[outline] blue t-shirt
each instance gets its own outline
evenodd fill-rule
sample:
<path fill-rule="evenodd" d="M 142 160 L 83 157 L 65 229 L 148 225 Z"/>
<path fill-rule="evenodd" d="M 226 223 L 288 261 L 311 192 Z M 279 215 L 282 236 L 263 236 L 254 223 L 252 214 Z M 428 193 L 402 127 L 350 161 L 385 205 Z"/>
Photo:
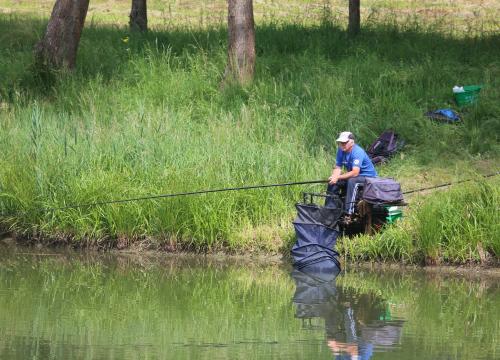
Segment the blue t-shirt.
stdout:
<path fill-rule="evenodd" d="M 355 144 L 350 152 L 345 152 L 340 149 L 338 149 L 336 157 L 336 166 L 341 167 L 345 167 L 347 171 L 352 171 L 352 167 L 359 167 L 360 171 L 359 176 L 372 177 L 377 177 L 377 173 L 373 164 L 371 160 L 366 153 L 359 145 Z"/>

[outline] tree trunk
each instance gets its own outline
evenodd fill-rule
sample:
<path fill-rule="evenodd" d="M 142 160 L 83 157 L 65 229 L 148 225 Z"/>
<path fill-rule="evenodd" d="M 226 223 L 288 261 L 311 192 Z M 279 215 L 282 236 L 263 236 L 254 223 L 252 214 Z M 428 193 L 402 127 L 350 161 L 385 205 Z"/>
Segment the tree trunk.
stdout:
<path fill-rule="evenodd" d="M 255 35 L 253 11 L 253 7 L 252 0 L 228 0 L 228 63 L 225 72 L 224 81 L 228 82 L 234 81 L 242 85 L 248 84 L 253 80 L 255 67 Z"/>
<path fill-rule="evenodd" d="M 360 0 L 349 0 L 349 17 L 348 32 L 352 35 L 357 35 L 360 31 Z"/>
<path fill-rule="evenodd" d="M 54 6 L 44 37 L 35 45 L 35 60 L 40 64 L 52 68 L 61 69 L 59 68 L 73 69 L 76 63 L 76 56 L 79 42 L 89 4 L 89 0 L 57 0 Z"/>
<path fill-rule="evenodd" d="M 130 17 L 129 25 L 131 30 L 137 30 L 143 32 L 147 31 L 147 9 L 146 0 L 132 0 L 132 5 L 130 14 L 129 19 Z"/>

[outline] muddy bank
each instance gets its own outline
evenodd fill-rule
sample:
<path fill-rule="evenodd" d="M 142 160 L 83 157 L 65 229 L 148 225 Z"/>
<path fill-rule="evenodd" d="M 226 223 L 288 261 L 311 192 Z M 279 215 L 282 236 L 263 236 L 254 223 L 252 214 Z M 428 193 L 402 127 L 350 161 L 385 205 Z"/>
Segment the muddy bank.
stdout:
<path fill-rule="evenodd" d="M 229 264 L 247 266 L 280 266 L 291 267 L 291 259 L 288 251 L 281 253 L 267 253 L 263 251 L 236 252 L 232 251 L 225 251 L 221 249 L 208 251 L 197 251 L 177 248 L 172 251 L 166 251 L 160 248 L 154 249 L 136 246 L 125 249 L 112 248 L 106 250 L 88 247 L 84 248 L 71 246 L 49 246 L 39 243 L 27 245 L 8 236 L 0 240 L 0 252 L 21 255 L 27 255 L 39 258 L 54 256 L 64 257 L 75 256 L 83 259 L 96 260 L 103 258 L 114 258 L 118 260 L 136 263 L 142 265 L 157 262 L 161 263 L 182 262 L 218 265 L 224 266 Z M 343 270 L 347 272 L 361 270 L 368 270 L 376 272 L 384 271 L 419 272 L 424 271 L 430 275 L 445 276 L 463 276 L 471 279 L 500 278 L 500 261 L 494 261 L 484 264 L 471 263 L 467 264 L 453 264 L 429 265 L 374 261 L 354 262 L 341 257 L 341 265 Z"/>

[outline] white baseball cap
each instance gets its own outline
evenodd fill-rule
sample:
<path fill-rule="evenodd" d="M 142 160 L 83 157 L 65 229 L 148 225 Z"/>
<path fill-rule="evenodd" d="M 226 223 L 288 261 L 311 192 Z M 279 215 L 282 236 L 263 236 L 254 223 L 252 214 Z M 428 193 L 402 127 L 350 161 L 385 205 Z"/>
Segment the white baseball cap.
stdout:
<path fill-rule="evenodd" d="M 343 143 L 349 141 L 350 139 L 354 139 L 354 137 L 352 133 L 347 131 L 340 133 L 338 139 L 337 138 L 336 142 L 341 142 Z"/>

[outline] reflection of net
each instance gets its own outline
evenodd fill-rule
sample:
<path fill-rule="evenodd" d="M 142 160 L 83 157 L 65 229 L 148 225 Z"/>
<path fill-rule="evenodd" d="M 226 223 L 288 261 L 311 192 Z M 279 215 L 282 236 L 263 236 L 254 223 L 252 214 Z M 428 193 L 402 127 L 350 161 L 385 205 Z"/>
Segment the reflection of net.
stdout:
<path fill-rule="evenodd" d="M 329 312 L 335 308 L 335 302 L 336 288 L 335 284 L 336 272 L 328 280 L 323 276 L 313 276 L 318 274 L 305 273 L 298 270 L 293 270 L 292 276 L 296 284 L 296 290 L 293 299 L 296 309 L 295 317 L 301 319 L 325 318 L 329 317 Z M 312 326 L 307 327 L 312 329 Z"/>

